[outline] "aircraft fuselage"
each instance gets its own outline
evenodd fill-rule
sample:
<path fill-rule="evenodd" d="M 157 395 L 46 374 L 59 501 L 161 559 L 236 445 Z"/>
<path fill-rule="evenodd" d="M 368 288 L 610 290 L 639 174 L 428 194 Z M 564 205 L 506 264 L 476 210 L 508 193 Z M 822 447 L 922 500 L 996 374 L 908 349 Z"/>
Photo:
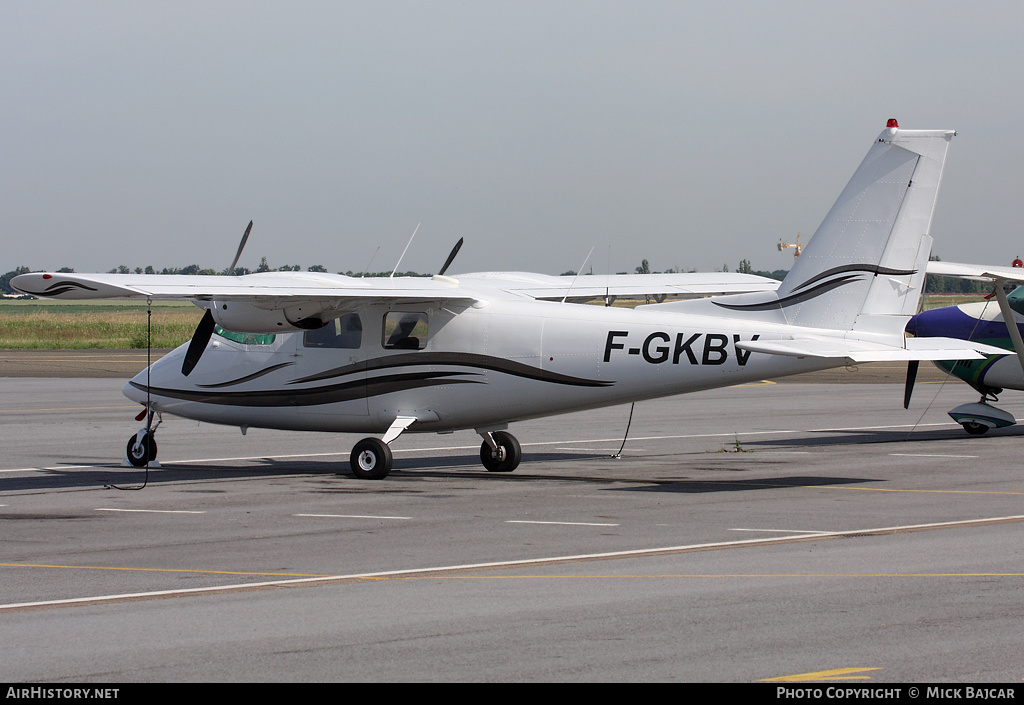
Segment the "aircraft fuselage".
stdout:
<path fill-rule="evenodd" d="M 186 346 L 180 347 L 131 380 L 123 389 L 127 397 L 146 404 L 148 387 L 153 410 L 211 423 L 284 429 L 371 433 L 384 433 L 399 415 L 416 417 L 408 433 L 500 428 L 514 421 L 682 393 L 824 368 L 835 363 L 748 352 L 736 347 L 741 341 L 773 339 L 785 335 L 774 324 L 668 312 L 532 301 L 501 301 L 474 307 L 367 305 L 340 319 L 339 326 L 352 329 L 327 341 L 319 331 L 274 336 L 272 342 L 236 342 L 216 335 L 195 370 L 187 377 L 180 372 Z M 414 335 L 401 336 L 403 320 Z"/>

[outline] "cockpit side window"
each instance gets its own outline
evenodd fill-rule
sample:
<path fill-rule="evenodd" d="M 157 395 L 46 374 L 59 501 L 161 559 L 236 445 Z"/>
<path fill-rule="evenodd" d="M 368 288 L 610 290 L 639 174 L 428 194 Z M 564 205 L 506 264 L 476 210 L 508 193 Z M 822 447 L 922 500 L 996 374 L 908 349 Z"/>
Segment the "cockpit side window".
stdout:
<path fill-rule="evenodd" d="M 426 347 L 428 331 L 428 318 L 426 313 L 416 312 L 399 312 L 393 311 L 387 313 L 384 318 L 382 343 L 385 349 L 396 349 L 419 350 Z"/>
<path fill-rule="evenodd" d="M 273 334 L 255 334 L 237 333 L 223 329 L 220 325 L 215 325 L 214 334 L 237 343 L 248 345 L 271 345 L 277 337 Z"/>
<path fill-rule="evenodd" d="M 357 349 L 361 346 L 362 324 L 359 315 L 355 313 L 351 313 L 332 320 L 320 329 L 305 331 L 303 338 L 303 347 L 310 348 Z"/>

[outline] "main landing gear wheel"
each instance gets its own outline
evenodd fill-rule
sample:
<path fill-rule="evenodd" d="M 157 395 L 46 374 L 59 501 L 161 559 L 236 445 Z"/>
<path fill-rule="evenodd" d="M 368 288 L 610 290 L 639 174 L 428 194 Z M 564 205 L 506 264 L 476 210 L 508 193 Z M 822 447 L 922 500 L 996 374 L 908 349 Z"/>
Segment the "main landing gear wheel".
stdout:
<path fill-rule="evenodd" d="M 520 463 L 522 456 L 520 444 L 515 437 L 506 432 L 499 431 L 490 434 L 498 448 L 492 449 L 489 443 L 485 441 L 482 445 L 480 455 L 482 464 L 488 472 L 512 472 Z"/>
<path fill-rule="evenodd" d="M 976 422 L 966 422 L 962 424 L 963 429 L 969 434 L 974 435 L 983 435 L 989 430 L 989 426 Z"/>
<path fill-rule="evenodd" d="M 143 433 L 140 439 L 138 434 L 134 434 L 129 438 L 126 449 L 126 456 L 129 462 L 135 467 L 145 467 L 147 463 L 155 460 L 157 456 L 157 447 L 155 439 L 151 435 Z"/>
<path fill-rule="evenodd" d="M 388 445 L 376 438 L 366 438 L 355 445 L 350 456 L 350 464 L 353 474 L 360 479 L 376 480 L 385 478 L 391 471 L 393 459 L 392 453 Z"/>

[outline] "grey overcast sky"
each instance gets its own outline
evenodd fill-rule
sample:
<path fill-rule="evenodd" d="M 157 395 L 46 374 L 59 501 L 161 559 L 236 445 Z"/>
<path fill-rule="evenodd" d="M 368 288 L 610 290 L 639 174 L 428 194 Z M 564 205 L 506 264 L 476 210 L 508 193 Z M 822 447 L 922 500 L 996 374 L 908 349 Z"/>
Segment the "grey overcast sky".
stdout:
<path fill-rule="evenodd" d="M 256 221 L 242 264 L 254 269 L 264 255 L 272 266 L 324 264 L 330 271 L 391 269 L 418 223 L 423 223 L 400 268 L 436 272 L 458 237 L 467 240 L 451 271 L 525 270 L 554 274 L 578 268 L 593 247 L 586 272 L 632 271 L 646 257 L 652 269 L 734 269 L 743 257 L 763 271 L 791 267 L 792 253 L 777 251 L 778 240 L 808 240 L 890 116 L 907 128 L 956 128 L 933 226 L 934 252 L 944 260 L 1004 264 L 1023 253 L 1020 207 L 1024 173 L 1024 2 L 839 2 L 540 1 L 255 1 L 148 2 L 7 0 L 0 13 L 0 272 L 19 267 L 105 271 L 118 265 L 227 267 L 248 220 Z"/>

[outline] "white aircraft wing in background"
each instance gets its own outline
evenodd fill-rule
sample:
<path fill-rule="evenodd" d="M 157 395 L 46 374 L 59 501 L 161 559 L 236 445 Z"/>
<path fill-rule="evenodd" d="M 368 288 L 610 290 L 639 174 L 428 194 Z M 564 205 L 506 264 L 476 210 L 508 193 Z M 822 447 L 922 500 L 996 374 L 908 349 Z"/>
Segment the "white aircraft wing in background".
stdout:
<path fill-rule="evenodd" d="M 967 264 L 941 261 L 928 261 L 927 268 L 928 274 L 984 281 L 993 281 L 1001 280 L 1013 282 L 1024 283 L 1024 268 L 999 266 Z"/>

